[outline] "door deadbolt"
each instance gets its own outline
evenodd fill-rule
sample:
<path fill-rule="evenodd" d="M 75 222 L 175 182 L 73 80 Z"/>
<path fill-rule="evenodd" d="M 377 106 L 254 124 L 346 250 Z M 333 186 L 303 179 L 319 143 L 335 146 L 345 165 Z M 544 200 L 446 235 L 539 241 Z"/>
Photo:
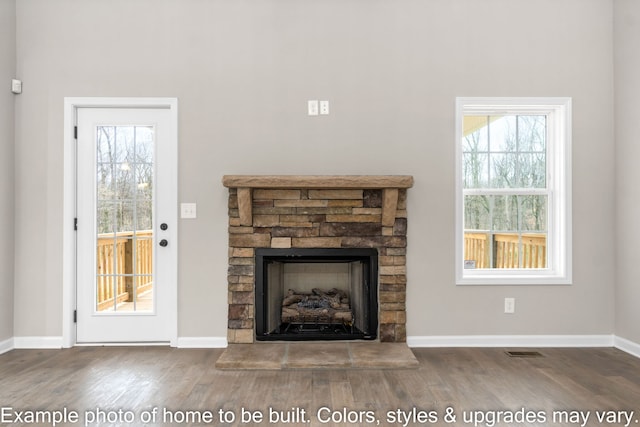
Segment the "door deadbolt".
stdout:
<path fill-rule="evenodd" d="M 162 223 L 160 226 L 161 231 L 162 230 L 166 230 L 168 229 L 168 225 L 166 223 Z"/>

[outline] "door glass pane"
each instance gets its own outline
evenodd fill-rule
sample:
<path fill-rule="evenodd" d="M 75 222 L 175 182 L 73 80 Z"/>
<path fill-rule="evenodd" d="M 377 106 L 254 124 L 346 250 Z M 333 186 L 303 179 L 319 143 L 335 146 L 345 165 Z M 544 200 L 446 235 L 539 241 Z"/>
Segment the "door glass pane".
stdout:
<path fill-rule="evenodd" d="M 97 260 L 95 304 L 96 311 L 104 313 L 115 312 L 154 312 L 153 261 L 153 206 L 154 128 L 149 126 L 98 126 L 96 134 L 96 198 Z"/>

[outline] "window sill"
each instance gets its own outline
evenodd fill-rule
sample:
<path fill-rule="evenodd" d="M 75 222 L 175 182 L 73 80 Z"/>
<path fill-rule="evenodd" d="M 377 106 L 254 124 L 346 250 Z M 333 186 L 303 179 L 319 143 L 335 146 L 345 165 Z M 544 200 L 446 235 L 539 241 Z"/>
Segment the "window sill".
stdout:
<path fill-rule="evenodd" d="M 487 271 L 486 274 L 482 274 L 464 275 L 456 279 L 456 285 L 460 285 L 464 286 L 471 285 L 483 285 L 487 286 L 495 285 L 499 286 L 522 285 L 572 285 L 572 279 L 569 275 L 553 274 L 541 274 L 528 271 L 521 271 L 515 275 L 513 271 L 507 272 L 510 274 L 497 274 Z"/>

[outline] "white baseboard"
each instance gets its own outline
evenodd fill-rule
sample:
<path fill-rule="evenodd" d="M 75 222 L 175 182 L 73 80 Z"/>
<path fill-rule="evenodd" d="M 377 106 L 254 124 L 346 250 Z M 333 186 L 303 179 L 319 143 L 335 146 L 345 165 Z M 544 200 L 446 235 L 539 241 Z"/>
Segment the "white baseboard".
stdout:
<path fill-rule="evenodd" d="M 138 347 L 161 346 L 170 346 L 169 342 L 132 342 L 126 341 L 128 342 L 86 342 L 76 343 L 75 346 L 82 347 Z"/>
<path fill-rule="evenodd" d="M 411 347 L 612 347 L 614 344 L 614 335 L 483 335 L 475 336 L 413 336 L 407 337 L 407 344 Z"/>
<path fill-rule="evenodd" d="M 63 346 L 63 338 L 60 336 L 54 336 L 50 337 L 49 336 L 45 337 L 14 337 L 14 349 L 61 349 Z"/>
<path fill-rule="evenodd" d="M 407 346 L 416 348 L 439 347 L 614 347 L 640 358 L 640 344 L 614 335 L 487 335 L 459 336 L 407 336 Z M 14 337 L 0 342 L 0 354 L 16 349 L 58 349 L 63 348 L 63 337 Z M 223 337 L 179 337 L 177 341 L 177 348 L 226 348 L 228 344 L 227 339 Z"/>
<path fill-rule="evenodd" d="M 619 349 L 628 353 L 636 357 L 640 358 L 640 344 L 631 341 L 621 337 L 614 336 L 614 346 Z"/>
<path fill-rule="evenodd" d="M 226 348 L 228 345 L 227 339 L 224 337 L 178 337 L 177 344 L 177 348 Z"/>
<path fill-rule="evenodd" d="M 9 342 L 0 342 L 0 353 L 2 352 L 3 344 L 7 346 L 12 346 L 5 351 L 12 349 L 54 349 L 63 348 L 63 337 L 15 337 Z M 177 348 L 227 348 L 227 340 L 223 337 L 179 337 L 177 340 Z M 170 343 L 152 343 L 147 342 L 143 343 L 75 343 L 75 346 L 106 346 L 113 345 L 136 346 L 163 345 L 167 345 Z"/>
<path fill-rule="evenodd" d="M 3 341 L 0 341 L 0 354 L 1 354 L 5 353 L 14 349 L 14 341 L 13 337 Z"/>

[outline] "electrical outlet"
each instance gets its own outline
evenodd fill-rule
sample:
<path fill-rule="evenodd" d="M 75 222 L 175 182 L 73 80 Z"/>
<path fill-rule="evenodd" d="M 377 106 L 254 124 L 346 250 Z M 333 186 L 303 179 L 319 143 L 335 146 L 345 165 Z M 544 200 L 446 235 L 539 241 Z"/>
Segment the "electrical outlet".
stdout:
<path fill-rule="evenodd" d="M 514 314 L 515 312 L 515 298 L 505 298 L 504 301 L 504 313 L 507 314 Z"/>
<path fill-rule="evenodd" d="M 319 101 L 319 109 L 320 115 L 328 115 L 329 113 L 329 101 L 327 100 L 321 100 L 323 101 Z"/>

